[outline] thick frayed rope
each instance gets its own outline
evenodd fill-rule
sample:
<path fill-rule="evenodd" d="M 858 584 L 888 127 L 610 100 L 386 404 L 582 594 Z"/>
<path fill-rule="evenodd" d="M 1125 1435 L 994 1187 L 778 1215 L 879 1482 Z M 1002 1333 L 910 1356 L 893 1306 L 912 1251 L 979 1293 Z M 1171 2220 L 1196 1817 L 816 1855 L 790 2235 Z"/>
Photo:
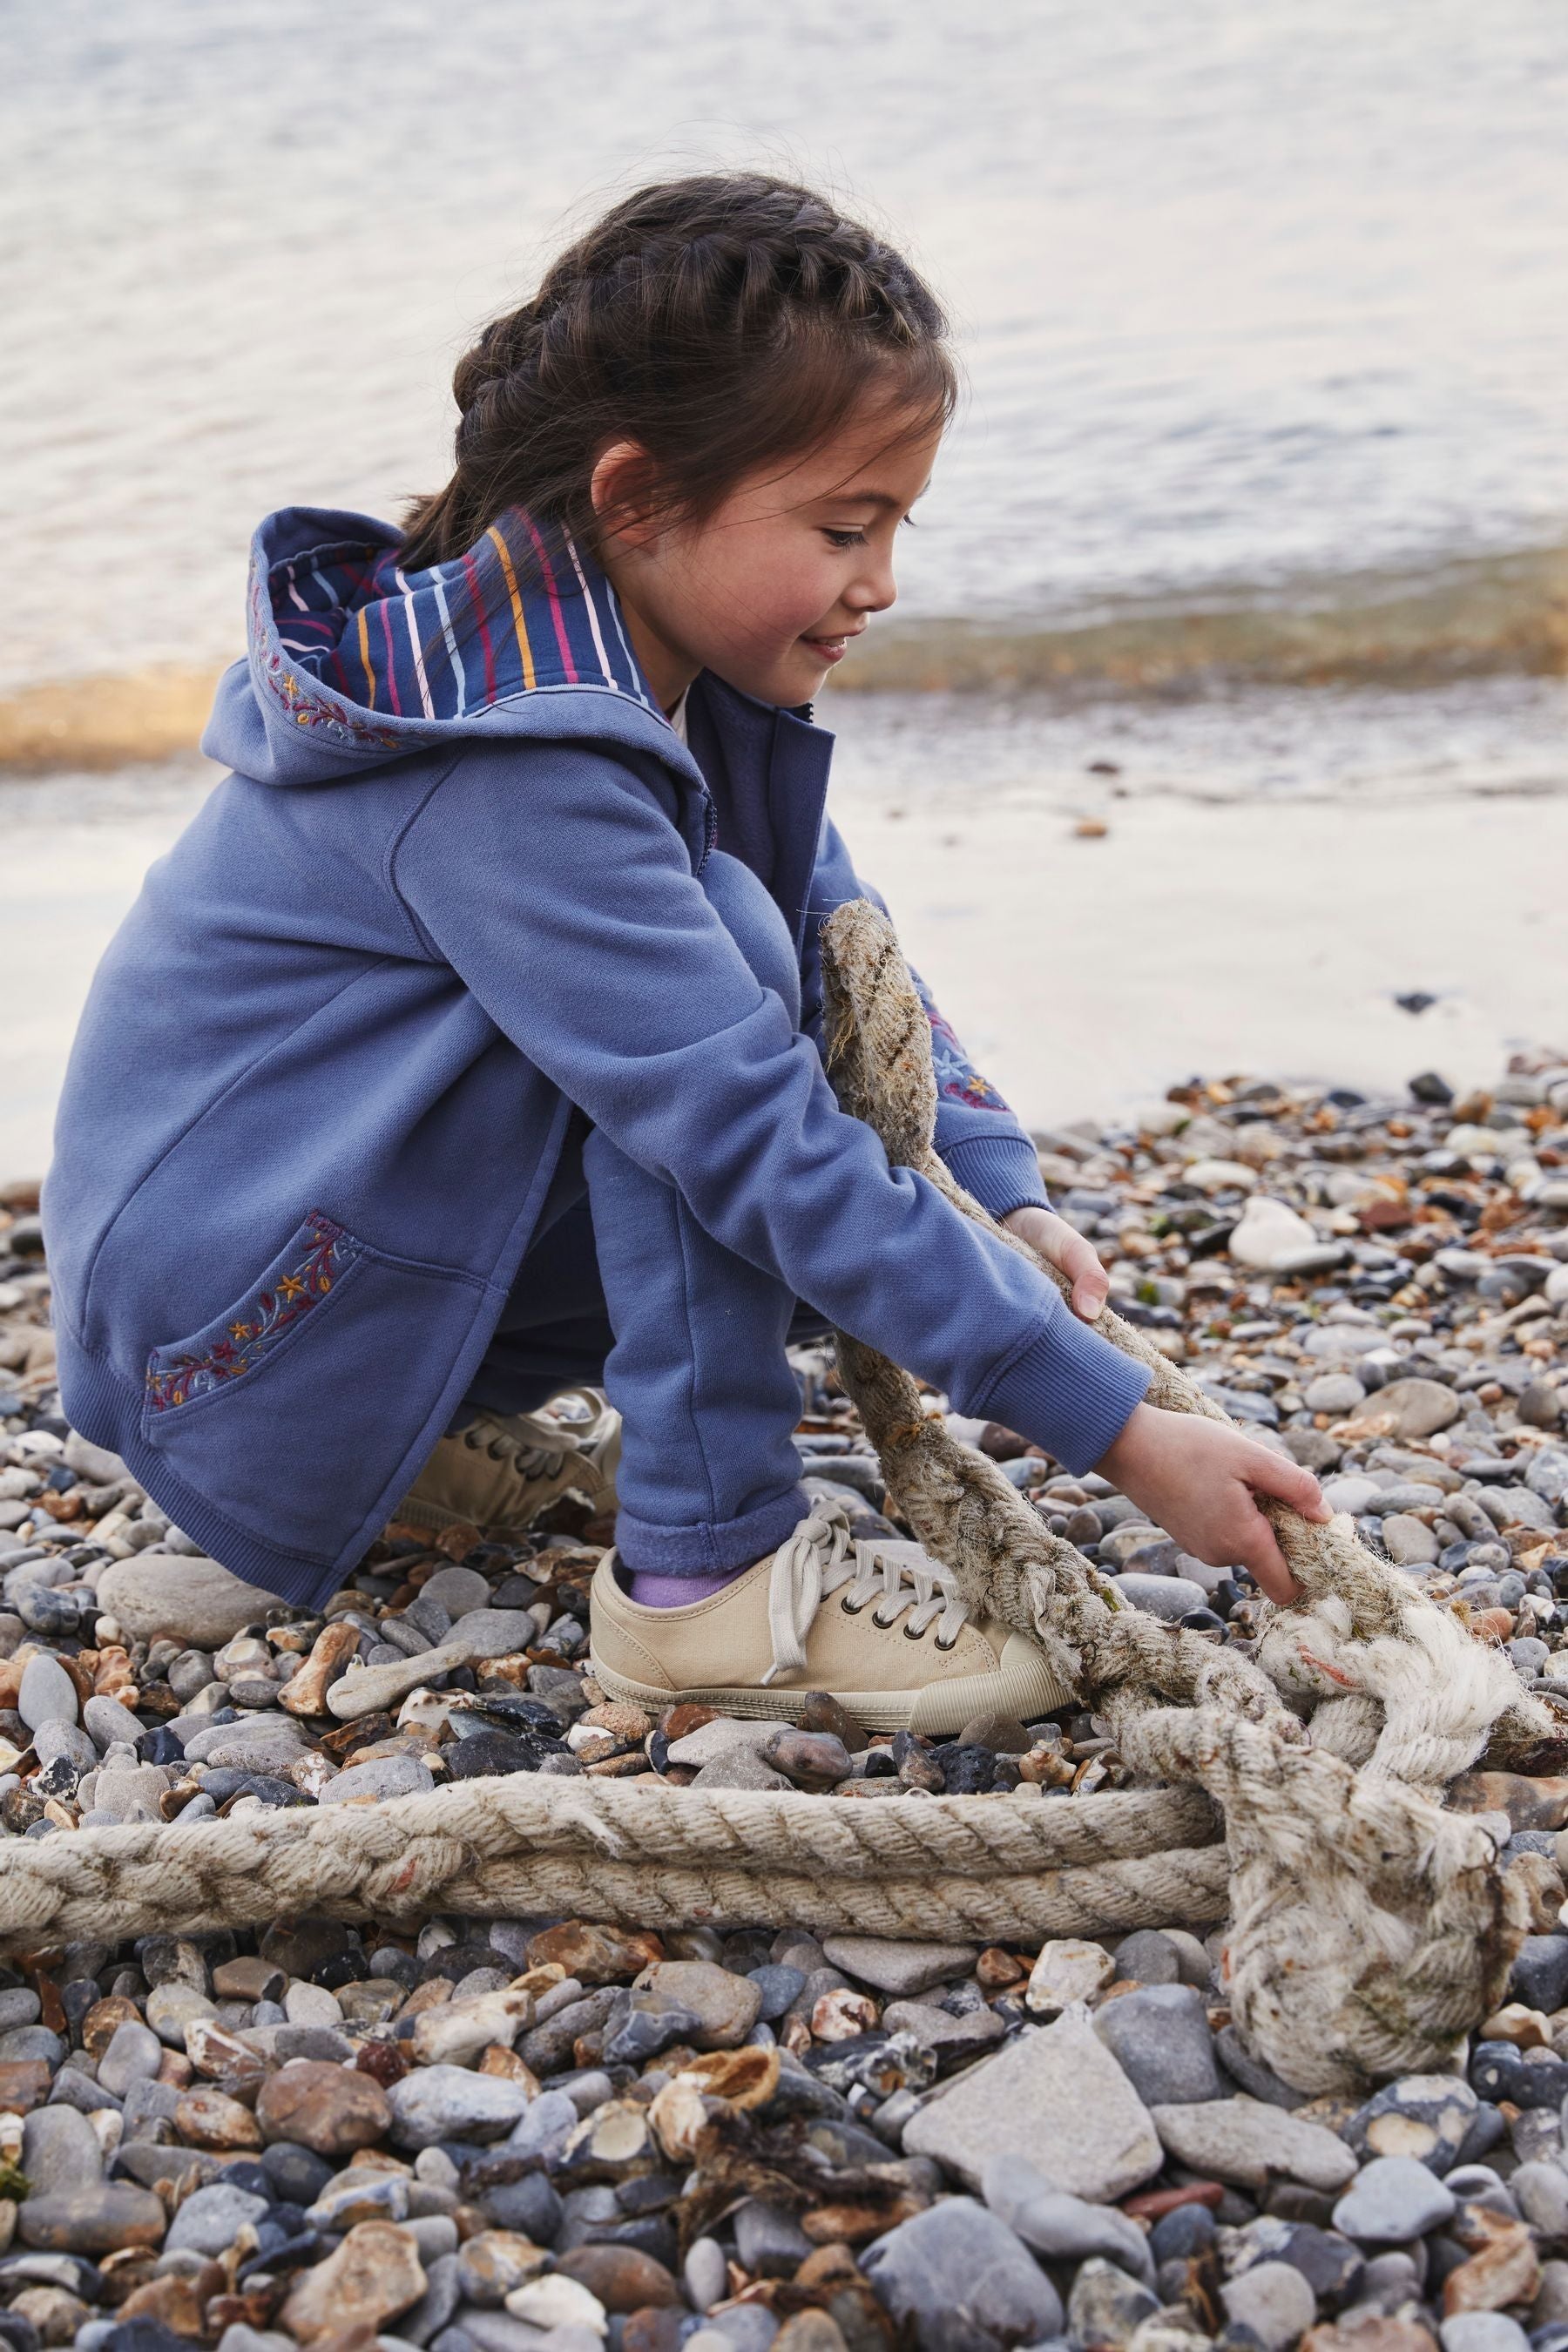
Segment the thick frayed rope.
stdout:
<path fill-rule="evenodd" d="M 1523 1689 L 1510 1663 L 1359 1543 L 1348 1517 L 1318 1526 L 1276 1505 L 1268 1513 L 1302 1599 L 1267 1612 L 1255 1663 L 1137 1612 L 1027 1506 L 997 1468 L 924 1414 L 913 1381 L 874 1351 L 840 1336 L 840 1370 L 884 1462 L 891 1500 L 974 1605 L 1044 1641 L 1136 1770 L 1203 1786 L 1224 1808 L 1232 1872 L 1232 1928 L 1227 1953 L 1233 2011 L 1247 2040 L 1285 2079 L 1306 2090 L 1358 2088 L 1373 2078 L 1439 2067 L 1500 1995 L 1534 1898 L 1526 1876 L 1500 1870 L 1495 1840 L 1479 1821 L 1445 1813 L 1435 1800 L 1484 1750 L 1521 1761 L 1557 1738 L 1559 1718 Z M 933 1149 L 936 1095 L 923 1013 L 887 918 L 864 900 L 837 909 L 823 929 L 831 1070 L 844 1107 L 877 1129 L 890 1159 L 913 1167 L 1004 1244 L 1034 1256 L 955 1184 Z M 1152 1371 L 1148 1401 L 1163 1410 L 1226 1417 L 1134 1328 L 1107 1312 L 1097 1328 Z M 1321 1705 L 1328 1739 L 1313 1748 L 1307 1727 Z"/>

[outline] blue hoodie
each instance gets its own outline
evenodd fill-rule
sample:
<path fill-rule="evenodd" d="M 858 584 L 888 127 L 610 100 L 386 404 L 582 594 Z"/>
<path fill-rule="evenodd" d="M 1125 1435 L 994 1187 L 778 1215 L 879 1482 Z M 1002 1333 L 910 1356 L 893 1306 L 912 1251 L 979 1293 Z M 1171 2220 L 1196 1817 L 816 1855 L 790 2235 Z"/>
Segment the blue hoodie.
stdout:
<path fill-rule="evenodd" d="M 820 1060 L 819 921 L 863 887 L 823 809 L 832 738 L 800 714 L 759 704 L 706 674 L 691 690 L 688 750 L 658 709 L 631 653 L 609 583 L 572 551 L 521 578 L 500 531 L 459 562 L 405 576 L 392 529 L 352 513 L 289 509 L 264 522 L 252 546 L 248 656 L 225 675 L 202 748 L 230 771 L 146 884 L 97 971 L 68 1069 L 44 1203 L 65 1410 L 78 1430 L 117 1452 L 174 1521 L 237 1574 L 291 1600 L 320 1601 L 338 1586 L 387 1520 L 465 1395 L 529 1242 L 575 1104 L 633 1160 L 674 1184 L 705 1230 L 846 1328 L 1079 1468 L 1100 1458 L 1141 1396 L 1146 1375 L 1072 1316 L 1039 1272 L 963 1218 L 837 1108 Z M 996 1213 L 1043 1198 L 1033 1147 L 933 1010 L 942 1153 L 956 1177 Z M 760 877 L 792 926 L 802 959 L 802 1029 L 756 981 L 695 878 L 718 839 Z"/>

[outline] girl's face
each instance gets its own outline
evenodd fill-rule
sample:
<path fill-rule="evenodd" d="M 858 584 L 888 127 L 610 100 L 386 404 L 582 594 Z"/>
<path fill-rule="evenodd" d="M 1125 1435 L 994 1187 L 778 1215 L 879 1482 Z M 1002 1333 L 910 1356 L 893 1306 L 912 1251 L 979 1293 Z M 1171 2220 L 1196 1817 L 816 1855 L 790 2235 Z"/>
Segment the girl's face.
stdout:
<path fill-rule="evenodd" d="M 852 639 L 895 600 L 894 535 L 928 483 L 940 436 L 938 428 L 914 440 L 900 438 L 900 421 L 883 408 L 851 424 L 833 443 L 776 473 L 747 478 L 702 523 L 661 529 L 655 523 L 610 535 L 605 565 L 626 614 L 636 653 L 667 710 L 704 667 L 759 700 L 787 708 L 812 700 Z M 605 452 L 595 474 L 595 500 L 611 501 L 621 468 L 637 463 L 642 454 L 625 442 Z"/>

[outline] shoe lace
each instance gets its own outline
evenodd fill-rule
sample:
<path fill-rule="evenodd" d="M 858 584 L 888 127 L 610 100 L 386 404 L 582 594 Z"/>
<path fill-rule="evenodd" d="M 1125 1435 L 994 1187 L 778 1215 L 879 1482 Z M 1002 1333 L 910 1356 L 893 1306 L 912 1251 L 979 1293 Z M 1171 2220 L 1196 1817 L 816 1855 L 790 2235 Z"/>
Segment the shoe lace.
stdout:
<path fill-rule="evenodd" d="M 510 1462 L 524 1480 L 553 1477 L 560 1473 L 569 1453 L 577 1449 L 568 1446 L 555 1449 L 527 1444 L 512 1433 L 481 1418 L 460 1432 L 464 1444 L 473 1451 L 484 1451 L 494 1460 Z"/>
<path fill-rule="evenodd" d="M 887 1631 L 907 1611 L 906 1634 L 919 1640 L 934 1623 L 939 1646 L 950 1649 L 969 1617 L 969 1606 L 946 1571 L 921 1555 L 918 1561 L 900 1559 L 869 1542 L 852 1538 L 843 1506 L 819 1501 L 773 1556 L 769 1586 L 769 1627 L 773 1662 L 761 1678 L 765 1686 L 781 1674 L 803 1670 L 806 1664 L 805 1638 L 823 1601 L 844 1588 L 841 1605 L 853 1613 L 875 1602 L 874 1622 Z"/>

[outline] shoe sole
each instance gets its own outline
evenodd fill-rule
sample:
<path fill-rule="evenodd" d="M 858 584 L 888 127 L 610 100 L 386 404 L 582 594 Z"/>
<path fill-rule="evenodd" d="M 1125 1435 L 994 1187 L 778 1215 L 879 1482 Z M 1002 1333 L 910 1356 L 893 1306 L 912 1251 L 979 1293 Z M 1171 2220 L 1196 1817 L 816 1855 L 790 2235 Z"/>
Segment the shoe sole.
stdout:
<path fill-rule="evenodd" d="M 1073 1701 L 1073 1687 L 1054 1674 L 1043 1654 L 1028 1667 L 963 1678 L 945 1689 L 937 1684 L 906 1690 L 837 1691 L 830 1694 L 862 1729 L 875 1734 L 907 1729 L 924 1735 L 949 1736 L 975 1717 L 991 1714 L 1025 1723 L 1036 1721 Z M 805 1688 L 749 1685 L 669 1689 L 641 1684 L 604 1666 L 590 1650 L 588 1669 L 608 1700 L 635 1703 L 658 1715 L 676 1705 L 700 1704 L 734 1717 L 798 1722 L 812 1692 Z"/>

